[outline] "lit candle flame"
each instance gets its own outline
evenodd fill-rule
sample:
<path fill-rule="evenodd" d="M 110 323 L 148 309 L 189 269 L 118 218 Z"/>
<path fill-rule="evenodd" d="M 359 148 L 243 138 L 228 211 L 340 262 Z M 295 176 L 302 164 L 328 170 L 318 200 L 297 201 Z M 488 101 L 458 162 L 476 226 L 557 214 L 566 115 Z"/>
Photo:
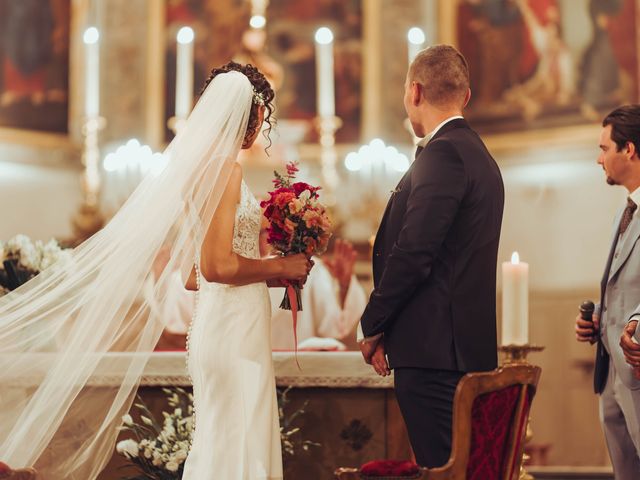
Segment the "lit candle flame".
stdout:
<path fill-rule="evenodd" d="M 511 258 L 511 263 L 514 264 L 519 264 L 520 262 L 520 260 L 518 252 L 513 252 Z"/>

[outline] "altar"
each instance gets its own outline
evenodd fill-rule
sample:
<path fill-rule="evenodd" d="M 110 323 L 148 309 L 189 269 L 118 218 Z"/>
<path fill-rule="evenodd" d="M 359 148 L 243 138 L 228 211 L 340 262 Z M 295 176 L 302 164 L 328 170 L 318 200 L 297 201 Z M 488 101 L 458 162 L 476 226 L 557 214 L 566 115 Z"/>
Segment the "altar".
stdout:
<path fill-rule="evenodd" d="M 393 377 L 379 377 L 370 366 L 364 363 L 359 352 L 301 352 L 297 354 L 298 366 L 293 352 L 273 352 L 277 386 L 280 392 L 287 390 L 281 418 L 290 424 L 287 428 L 299 428 L 299 438 L 318 444 L 293 456 L 284 452 L 285 478 L 317 480 L 331 479 L 333 469 L 338 466 L 357 466 L 374 458 L 410 458 L 410 449 L 406 432 L 392 389 Z M 185 368 L 186 360 L 184 352 L 158 352 L 152 354 L 146 366 L 138 394 L 156 417 L 160 417 L 162 411 L 167 409 L 166 398 L 163 388 L 182 387 L 189 388 L 190 382 Z M 102 364 L 89 383 L 94 387 L 109 386 L 114 373 L 127 354 L 109 354 L 109 361 Z M 104 480 L 116 480 L 133 473 L 133 469 L 122 469 L 126 462 L 115 451 L 111 461 L 99 479 Z"/>

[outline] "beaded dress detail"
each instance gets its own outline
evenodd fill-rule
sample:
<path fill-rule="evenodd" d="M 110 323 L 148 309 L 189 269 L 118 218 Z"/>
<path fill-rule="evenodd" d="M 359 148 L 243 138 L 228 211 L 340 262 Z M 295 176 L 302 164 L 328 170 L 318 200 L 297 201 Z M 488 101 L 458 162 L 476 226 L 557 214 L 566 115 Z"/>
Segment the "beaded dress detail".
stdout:
<path fill-rule="evenodd" d="M 185 464 L 183 480 L 282 480 L 282 465 L 278 411 L 271 351 L 270 301 L 266 283 L 258 283 L 241 286 L 222 285 L 206 281 L 196 267 L 198 287 L 196 306 L 187 341 L 188 355 L 187 367 L 193 383 L 195 428 L 191 449 Z M 261 212 L 258 202 L 243 181 L 241 187 L 241 198 L 236 211 L 232 251 L 247 258 L 259 258 L 259 239 Z"/>

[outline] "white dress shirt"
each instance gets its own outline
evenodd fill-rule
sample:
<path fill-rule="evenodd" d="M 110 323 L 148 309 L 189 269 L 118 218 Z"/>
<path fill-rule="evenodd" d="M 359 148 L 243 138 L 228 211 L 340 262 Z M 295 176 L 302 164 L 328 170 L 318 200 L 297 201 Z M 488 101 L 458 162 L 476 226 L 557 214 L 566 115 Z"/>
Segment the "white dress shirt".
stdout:
<path fill-rule="evenodd" d="M 447 123 L 453 120 L 458 119 L 463 119 L 464 117 L 460 115 L 456 115 L 458 116 L 453 116 L 446 119 L 438 125 L 428 134 L 424 137 L 418 141 L 416 145 L 424 148 L 433 136 Z"/>

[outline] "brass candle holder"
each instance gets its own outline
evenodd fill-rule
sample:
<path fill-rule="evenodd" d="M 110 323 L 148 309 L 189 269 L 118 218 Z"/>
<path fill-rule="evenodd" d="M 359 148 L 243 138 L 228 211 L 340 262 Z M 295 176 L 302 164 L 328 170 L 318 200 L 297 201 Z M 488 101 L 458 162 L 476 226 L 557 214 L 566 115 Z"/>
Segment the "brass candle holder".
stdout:
<path fill-rule="evenodd" d="M 503 365 L 522 364 L 529 364 L 527 357 L 530 352 L 538 352 L 543 351 L 545 347 L 541 346 L 525 344 L 526 345 L 517 345 L 509 344 L 511 345 L 501 346 L 497 349 L 504 354 L 504 358 Z"/>
<path fill-rule="evenodd" d="M 101 186 L 100 169 L 100 163 L 99 133 L 106 125 L 105 118 L 98 116 L 86 117 L 82 127 L 83 142 L 82 163 L 84 167 L 82 178 L 83 201 L 78 211 L 72 220 L 74 232 L 74 243 L 78 244 L 90 237 L 102 228 L 104 224 L 104 219 L 99 206 L 99 198 Z"/>
<path fill-rule="evenodd" d="M 543 351 L 545 347 L 541 346 L 525 344 L 526 345 L 511 345 L 501 346 L 497 349 L 504 354 L 503 361 L 503 365 L 525 365 L 530 364 L 527 358 L 529 353 Z M 534 480 L 534 477 L 528 473 L 524 467 L 525 462 L 529 459 L 529 456 L 524 452 L 520 468 L 518 480 Z M 533 437 L 533 434 L 530 423 L 530 418 L 529 416 L 527 424 L 524 442 L 524 445 L 528 444 Z"/>

